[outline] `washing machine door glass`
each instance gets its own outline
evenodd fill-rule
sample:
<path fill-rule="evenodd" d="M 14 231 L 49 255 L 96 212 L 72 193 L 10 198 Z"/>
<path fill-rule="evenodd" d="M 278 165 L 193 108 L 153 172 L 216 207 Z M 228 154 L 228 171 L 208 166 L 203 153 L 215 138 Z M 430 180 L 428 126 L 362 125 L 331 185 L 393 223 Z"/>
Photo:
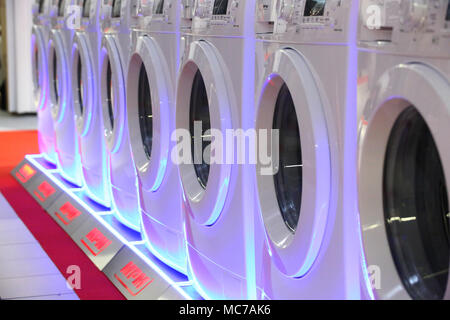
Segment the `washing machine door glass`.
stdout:
<path fill-rule="evenodd" d="M 149 81 L 146 69 L 144 64 L 142 62 L 139 74 L 138 95 L 139 121 L 142 141 L 144 148 L 145 153 L 148 159 L 150 159 L 152 151 L 153 131 L 153 117 L 151 97 Z"/>
<path fill-rule="evenodd" d="M 376 272 L 373 283 L 366 279 L 369 294 L 376 298 L 389 299 L 438 299 L 450 297 L 448 273 L 450 256 L 449 211 L 449 191 L 447 187 L 450 180 L 450 157 L 448 124 L 450 120 L 450 87 L 447 79 L 435 69 L 419 63 L 403 63 L 385 71 L 374 85 L 374 89 L 361 110 L 361 122 L 359 126 L 358 179 L 359 210 L 366 263 L 369 269 L 368 274 Z M 418 87 L 422 90 L 411 90 Z"/>
<path fill-rule="evenodd" d="M 114 86 L 112 76 L 112 72 L 110 60 L 108 59 L 107 63 L 106 80 L 106 100 L 108 112 L 109 123 L 111 127 L 111 130 L 114 130 L 114 124 L 115 120 L 114 115 L 115 103 L 114 94 L 115 94 L 114 90 Z"/>
<path fill-rule="evenodd" d="M 406 109 L 400 114 L 393 127 L 388 141 L 385 159 L 383 190 L 385 224 L 389 243 L 393 258 L 404 286 L 413 299 L 441 299 L 444 295 L 447 285 L 448 277 L 450 241 L 449 232 L 449 207 L 445 177 L 439 153 L 431 133 L 425 121 L 418 111 L 412 106 Z"/>
<path fill-rule="evenodd" d="M 200 71 L 198 69 L 193 81 L 190 102 L 190 133 L 192 138 L 191 147 L 192 159 L 194 159 L 194 168 L 199 182 L 202 188 L 206 189 L 208 182 L 210 167 L 210 154 L 205 153 L 205 151 L 210 144 L 208 140 L 203 139 L 211 128 L 211 123 L 210 119 L 209 106 L 204 80 Z M 202 137 L 196 137 L 196 131 L 195 129 L 196 125 L 202 128 L 198 132 Z M 203 141 L 201 143 L 197 143 L 200 139 Z"/>
<path fill-rule="evenodd" d="M 40 63 L 40 57 L 39 50 L 37 44 L 36 46 L 35 44 L 33 52 L 34 50 L 33 60 L 34 58 L 33 65 L 33 79 L 35 87 L 35 90 L 39 90 L 40 92 L 41 87 L 41 83 L 40 78 L 41 80 Z"/>
<path fill-rule="evenodd" d="M 96 106 L 97 102 L 97 87 L 96 82 L 97 76 L 94 72 L 94 59 L 87 35 L 83 33 L 76 33 L 74 39 L 72 54 L 73 63 L 72 70 L 72 89 L 74 94 L 73 98 L 76 126 L 79 134 L 83 136 L 87 134 L 91 124 L 97 116 Z"/>
<path fill-rule="evenodd" d="M 282 216 L 286 225 L 292 232 L 296 231 L 300 213 L 301 206 L 302 184 L 302 160 L 301 145 L 298 122 L 294 104 L 289 89 L 285 83 L 281 88 L 276 103 L 273 122 L 273 129 L 279 130 L 280 138 L 280 164 L 278 173 L 274 176 L 275 188 L 278 202 Z"/>
<path fill-rule="evenodd" d="M 189 58 L 184 61 L 179 76 L 177 93 L 176 120 L 177 133 L 182 135 L 176 138 L 182 143 L 177 145 L 177 150 L 182 159 L 178 164 L 181 179 L 187 205 L 196 224 L 206 226 L 212 226 L 217 222 L 223 211 L 231 185 L 236 182 L 232 180 L 231 172 L 234 165 L 231 161 L 225 161 L 226 154 L 224 137 L 226 133 L 233 129 L 232 110 L 236 110 L 237 106 L 231 84 L 226 81 L 230 78 L 229 70 L 222 64 L 219 50 L 212 44 L 206 41 L 192 41 L 189 48 Z M 189 144 L 184 142 L 188 140 Z"/>
<path fill-rule="evenodd" d="M 76 71 L 76 90 L 78 97 L 80 113 L 82 116 L 84 113 L 85 107 L 84 102 L 85 104 L 85 98 L 84 93 L 85 95 L 85 89 L 83 79 L 83 66 L 82 61 L 80 56 L 78 56 L 76 63 L 77 64 Z"/>
<path fill-rule="evenodd" d="M 40 109 L 45 107 L 46 92 L 47 88 L 45 81 L 47 81 L 46 72 L 48 72 L 46 69 L 47 66 L 44 40 L 42 35 L 38 28 L 34 27 L 32 34 L 32 60 L 33 82 L 34 98 L 36 106 Z"/>
<path fill-rule="evenodd" d="M 261 94 L 258 104 L 256 126 L 259 133 L 271 132 L 266 141 L 273 141 L 265 149 L 272 150 L 270 167 L 260 161 L 256 164 L 256 172 L 259 207 L 267 234 L 273 263 L 284 275 L 295 278 L 304 276 L 310 269 L 317 256 L 324 237 L 329 205 L 332 182 L 330 148 L 328 137 L 329 128 L 325 116 L 326 105 L 322 101 L 318 84 L 313 75 L 312 68 L 307 59 L 293 49 L 282 49 L 268 55 L 265 73 L 259 86 Z M 278 136 L 278 141 L 271 136 Z M 257 153 L 261 156 L 261 150 Z"/>
<path fill-rule="evenodd" d="M 52 75 L 52 85 L 54 97 L 54 102 L 59 105 L 60 89 L 60 85 L 59 78 L 58 73 L 59 75 L 58 67 L 59 63 L 58 62 L 58 57 L 55 53 L 53 56 L 52 65 L 52 71 L 51 69 Z"/>

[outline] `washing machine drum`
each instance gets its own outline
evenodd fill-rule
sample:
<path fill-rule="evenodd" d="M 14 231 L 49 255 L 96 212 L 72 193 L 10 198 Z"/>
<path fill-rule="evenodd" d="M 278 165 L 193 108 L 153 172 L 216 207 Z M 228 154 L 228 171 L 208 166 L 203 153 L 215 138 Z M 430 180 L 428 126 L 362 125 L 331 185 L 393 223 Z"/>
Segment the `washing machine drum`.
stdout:
<path fill-rule="evenodd" d="M 447 82 L 435 71 L 422 65 L 411 64 L 392 69 L 380 79 L 380 90 L 375 90 L 374 103 L 363 111 L 366 123 L 360 141 L 360 210 L 364 239 L 365 251 L 369 266 L 377 266 L 381 272 L 381 283 L 374 287 L 377 297 L 384 298 L 441 299 L 450 297 L 448 290 L 448 274 L 450 254 L 450 244 L 449 221 L 450 217 L 448 184 L 450 173 L 450 149 L 448 145 L 448 122 L 450 118 L 450 88 Z M 420 92 L 407 91 L 407 88 L 421 88 Z M 404 87 L 405 80 L 410 84 Z"/>
<path fill-rule="evenodd" d="M 76 126 L 79 134 L 82 136 L 86 135 L 93 120 L 96 115 L 94 111 L 96 98 L 96 74 L 94 62 L 93 52 L 89 45 L 89 42 L 85 34 L 79 34 L 77 33 L 74 38 L 72 53 L 72 82 L 71 80 L 72 87 Z"/>
<path fill-rule="evenodd" d="M 272 159 L 270 166 L 258 161 L 256 170 L 259 205 L 268 238 L 273 261 L 280 271 L 290 277 L 302 277 L 308 272 L 318 255 L 325 231 L 331 192 L 331 166 L 328 128 L 324 113 L 324 106 L 309 63 L 300 53 L 291 49 L 281 49 L 269 56 L 267 68 L 262 81 L 259 85 L 260 97 L 257 107 L 257 131 L 264 130 L 268 133 L 267 141 L 271 141 Z M 258 145 L 261 149 L 261 140 Z M 277 135 L 279 139 L 273 140 Z M 273 143 L 279 141 L 278 145 Z"/>
<path fill-rule="evenodd" d="M 35 104 L 38 108 L 38 110 L 44 109 L 46 105 L 45 102 L 47 97 L 48 83 L 48 71 L 47 50 L 44 36 L 38 26 L 34 26 L 32 32 L 32 59 L 33 81 L 33 88 Z"/>
<path fill-rule="evenodd" d="M 170 126 L 171 119 L 170 115 L 174 102 L 173 85 L 169 79 L 169 68 L 165 56 L 156 41 L 151 36 L 141 36 L 137 40 L 128 68 L 127 95 L 127 111 L 131 145 L 135 163 L 142 188 L 146 191 L 154 192 L 159 189 L 163 181 L 170 155 L 169 145 L 171 137 Z"/>
<path fill-rule="evenodd" d="M 217 222 L 224 207 L 226 198 L 230 188 L 232 164 L 223 164 L 212 157 L 211 137 L 215 131 L 220 132 L 225 136 L 225 131 L 233 128 L 232 114 L 237 114 L 236 104 L 231 84 L 225 79 L 230 79 L 228 70 L 220 63 L 221 59 L 220 54 L 214 46 L 205 41 L 196 41 L 190 44 L 189 57 L 182 66 L 178 83 L 176 117 L 178 133 L 182 134 L 182 141 L 188 140 L 189 148 L 178 149 L 180 174 L 185 195 L 192 216 L 198 225 L 211 226 Z M 224 147 L 226 142 L 221 141 Z"/>

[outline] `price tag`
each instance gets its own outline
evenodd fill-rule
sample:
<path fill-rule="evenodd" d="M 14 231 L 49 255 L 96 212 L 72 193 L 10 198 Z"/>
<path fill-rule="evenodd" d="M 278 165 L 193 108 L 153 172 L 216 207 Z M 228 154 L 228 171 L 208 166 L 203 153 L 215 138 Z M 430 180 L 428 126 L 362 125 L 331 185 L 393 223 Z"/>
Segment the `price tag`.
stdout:
<path fill-rule="evenodd" d="M 154 300 L 159 298 L 170 288 L 171 284 L 163 278 L 146 263 L 143 259 L 127 246 L 124 246 L 122 249 L 114 258 L 103 271 L 110 280 L 127 299 L 132 300 Z"/>

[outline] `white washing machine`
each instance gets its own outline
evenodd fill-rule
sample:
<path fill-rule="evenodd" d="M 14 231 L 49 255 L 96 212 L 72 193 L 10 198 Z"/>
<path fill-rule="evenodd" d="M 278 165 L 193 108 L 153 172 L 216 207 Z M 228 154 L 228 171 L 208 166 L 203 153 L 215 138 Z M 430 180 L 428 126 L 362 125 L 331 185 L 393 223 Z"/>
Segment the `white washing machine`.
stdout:
<path fill-rule="evenodd" d="M 56 140 L 57 163 L 62 175 L 65 179 L 78 186 L 83 186 L 81 161 L 78 142 L 76 133 L 72 95 L 71 75 L 72 63 L 72 43 L 74 31 L 66 25 L 66 12 L 69 12 L 69 6 L 73 4 L 73 0 L 52 0 L 50 9 L 51 11 L 51 30 L 48 47 L 49 66 L 50 105 L 53 118 Z"/>
<path fill-rule="evenodd" d="M 358 8 L 358 1 L 308 0 L 278 0 L 275 5 L 271 1 L 261 0 L 257 3 L 257 37 L 263 52 L 257 52 L 263 66 L 257 86 L 256 129 L 277 130 L 279 139 L 278 156 L 268 167 L 258 161 L 255 172 L 257 195 L 257 204 L 255 217 L 256 275 L 258 299 L 358 299 L 360 295 L 360 254 L 355 172 L 356 160 L 356 44 Z M 264 24 L 273 23 L 273 32 L 264 31 Z"/>
<path fill-rule="evenodd" d="M 126 79 L 130 54 L 131 36 L 131 26 L 136 20 L 137 1 L 121 0 L 102 2 L 102 37 L 100 59 L 100 93 L 103 121 L 103 127 L 107 153 L 110 176 L 110 186 L 115 215 L 119 221 L 130 228 L 140 231 L 140 215 L 136 171 L 131 151 L 127 118 L 126 103 Z"/>
<path fill-rule="evenodd" d="M 253 197 L 251 185 L 251 172 L 246 165 L 237 165 L 236 157 L 228 161 L 219 158 L 217 153 L 211 152 L 211 132 L 226 134 L 226 130 L 239 129 L 247 130 L 253 126 L 254 110 L 254 17 L 255 1 L 222 0 L 210 1 L 197 0 L 195 4 L 191 31 L 182 35 L 182 63 L 178 79 L 176 118 L 177 129 L 187 134 L 178 141 L 188 140 L 190 148 L 181 152 L 186 158 L 179 168 L 184 194 L 185 226 L 188 260 L 188 275 L 203 297 L 211 299 L 240 299 L 255 298 L 253 230 L 253 201 L 247 201 Z M 185 7 L 184 14 L 189 13 L 190 5 L 184 2 Z M 224 150 L 224 154 L 235 150 Z"/>
<path fill-rule="evenodd" d="M 33 83 L 34 99 L 38 116 L 38 136 L 39 150 L 49 162 L 56 164 L 57 158 L 55 147 L 55 134 L 52 115 L 49 104 L 49 88 L 48 65 L 48 58 L 47 49 L 50 33 L 50 0 L 35 0 L 32 7 L 33 15 L 33 26 L 31 38 Z"/>
<path fill-rule="evenodd" d="M 71 54 L 72 63 L 71 68 L 73 103 L 79 148 L 81 159 L 84 184 L 86 193 L 91 199 L 104 206 L 110 207 L 111 201 L 110 183 L 105 144 L 103 135 L 102 112 L 100 104 L 100 72 L 99 61 L 101 38 L 99 15 L 101 0 L 75 0 L 74 5 L 78 6 L 81 16 L 80 26 L 76 30 L 72 44 Z"/>
<path fill-rule="evenodd" d="M 183 229 L 182 190 L 177 167 L 171 160 L 171 153 L 176 143 L 170 139 L 175 129 L 175 104 L 177 72 L 180 64 L 179 53 L 180 33 L 179 29 L 180 19 L 180 2 L 175 0 L 159 0 L 157 1 L 139 1 L 139 20 L 132 32 L 132 47 L 127 82 L 127 109 L 131 143 L 138 176 L 142 225 L 142 232 L 149 248 L 156 256 L 178 271 L 186 273 L 186 247 Z"/>
<path fill-rule="evenodd" d="M 450 288 L 448 284 L 449 254 L 449 213 L 450 151 L 448 125 L 450 121 L 450 5 L 448 0 L 426 1 L 387 1 L 363 2 L 360 27 L 359 75 L 360 81 L 359 113 L 358 172 L 359 208 L 365 256 L 367 285 L 365 292 L 368 298 L 387 299 L 450 299 Z M 377 28 L 367 16 L 365 9 L 374 4 L 380 6 L 383 18 Z"/>

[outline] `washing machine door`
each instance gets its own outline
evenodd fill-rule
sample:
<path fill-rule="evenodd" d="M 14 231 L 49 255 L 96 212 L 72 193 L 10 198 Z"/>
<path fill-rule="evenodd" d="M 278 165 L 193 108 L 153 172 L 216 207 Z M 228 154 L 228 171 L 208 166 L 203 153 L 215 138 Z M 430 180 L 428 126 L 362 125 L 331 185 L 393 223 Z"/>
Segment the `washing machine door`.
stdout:
<path fill-rule="evenodd" d="M 134 53 L 131 58 L 128 71 L 127 96 L 127 104 L 130 138 L 135 163 L 142 187 L 146 191 L 157 191 L 163 181 L 170 155 L 169 144 L 172 132 L 170 132 L 170 110 L 174 102 L 173 93 L 173 85 L 169 79 L 169 69 L 164 54 L 153 38 L 149 36 L 142 36 L 137 39 Z"/>
<path fill-rule="evenodd" d="M 69 82 L 68 67 L 68 55 L 65 48 L 61 32 L 57 30 L 52 30 L 50 37 L 48 54 L 49 58 L 49 78 L 51 109 L 52 116 L 57 123 L 59 123 L 63 120 L 66 109 L 69 92 L 71 90 Z"/>
<path fill-rule="evenodd" d="M 88 41 L 89 41 L 85 33 L 76 33 L 74 37 L 72 51 L 72 69 L 71 73 L 72 77 L 72 88 L 75 117 L 75 122 L 79 136 L 85 136 L 88 132 L 92 121 L 92 117 L 96 115 L 96 112 L 92 109 L 96 108 L 95 99 L 95 80 L 96 70 L 95 70 L 93 53 Z"/>
<path fill-rule="evenodd" d="M 433 299 L 450 298 L 448 283 L 449 253 L 449 192 L 447 188 L 450 177 L 450 133 L 448 125 L 450 121 L 450 84 L 448 79 L 432 68 L 421 64 L 401 64 L 389 70 L 381 77 L 367 104 L 364 108 L 359 135 L 359 204 L 365 256 L 370 270 L 379 271 L 374 279 L 373 291 L 376 298 L 391 299 Z"/>
<path fill-rule="evenodd" d="M 275 161 L 269 171 L 259 161 L 256 167 L 257 185 L 260 209 L 266 232 L 272 260 L 278 269 L 288 277 L 302 277 L 308 272 L 318 255 L 323 238 L 327 221 L 331 184 L 331 175 L 330 150 L 327 125 L 324 114 L 324 103 L 321 98 L 318 82 L 306 59 L 297 51 L 290 49 L 280 49 L 269 56 L 263 82 L 259 85 L 260 95 L 257 110 L 256 126 L 258 131 L 263 130 L 278 132 L 279 140 L 279 161 Z"/>
<path fill-rule="evenodd" d="M 102 40 L 102 48 L 100 56 L 101 70 L 101 98 L 103 121 L 105 133 L 106 145 L 111 154 L 117 152 L 120 147 L 126 122 L 126 89 L 123 63 L 114 35 L 105 35 Z"/>
<path fill-rule="evenodd" d="M 48 79 L 47 72 L 48 72 L 47 59 L 47 53 L 45 39 L 41 29 L 37 26 L 33 26 L 32 33 L 32 55 L 33 89 L 35 104 L 39 110 L 37 111 L 43 110 L 46 106 L 46 102 L 48 91 L 47 83 Z"/>
<path fill-rule="evenodd" d="M 219 132 L 225 134 L 226 130 L 232 129 L 232 111 L 235 106 L 230 83 L 226 83 L 229 76 L 228 70 L 222 64 L 220 55 L 216 48 L 205 41 L 196 41 L 190 44 L 189 55 L 182 66 L 178 81 L 176 120 L 178 133 L 181 133 L 182 139 L 192 139 L 189 150 L 177 150 L 177 154 L 187 158 L 179 164 L 179 169 L 186 200 L 189 206 L 191 215 L 198 224 L 208 226 L 214 225 L 219 218 L 224 206 L 229 189 L 231 170 L 231 164 L 221 164 L 211 160 L 211 154 L 207 151 L 211 141 L 204 140 L 195 143 L 196 130 L 199 136 L 205 138 Z M 184 144 L 178 144 L 179 148 Z"/>

